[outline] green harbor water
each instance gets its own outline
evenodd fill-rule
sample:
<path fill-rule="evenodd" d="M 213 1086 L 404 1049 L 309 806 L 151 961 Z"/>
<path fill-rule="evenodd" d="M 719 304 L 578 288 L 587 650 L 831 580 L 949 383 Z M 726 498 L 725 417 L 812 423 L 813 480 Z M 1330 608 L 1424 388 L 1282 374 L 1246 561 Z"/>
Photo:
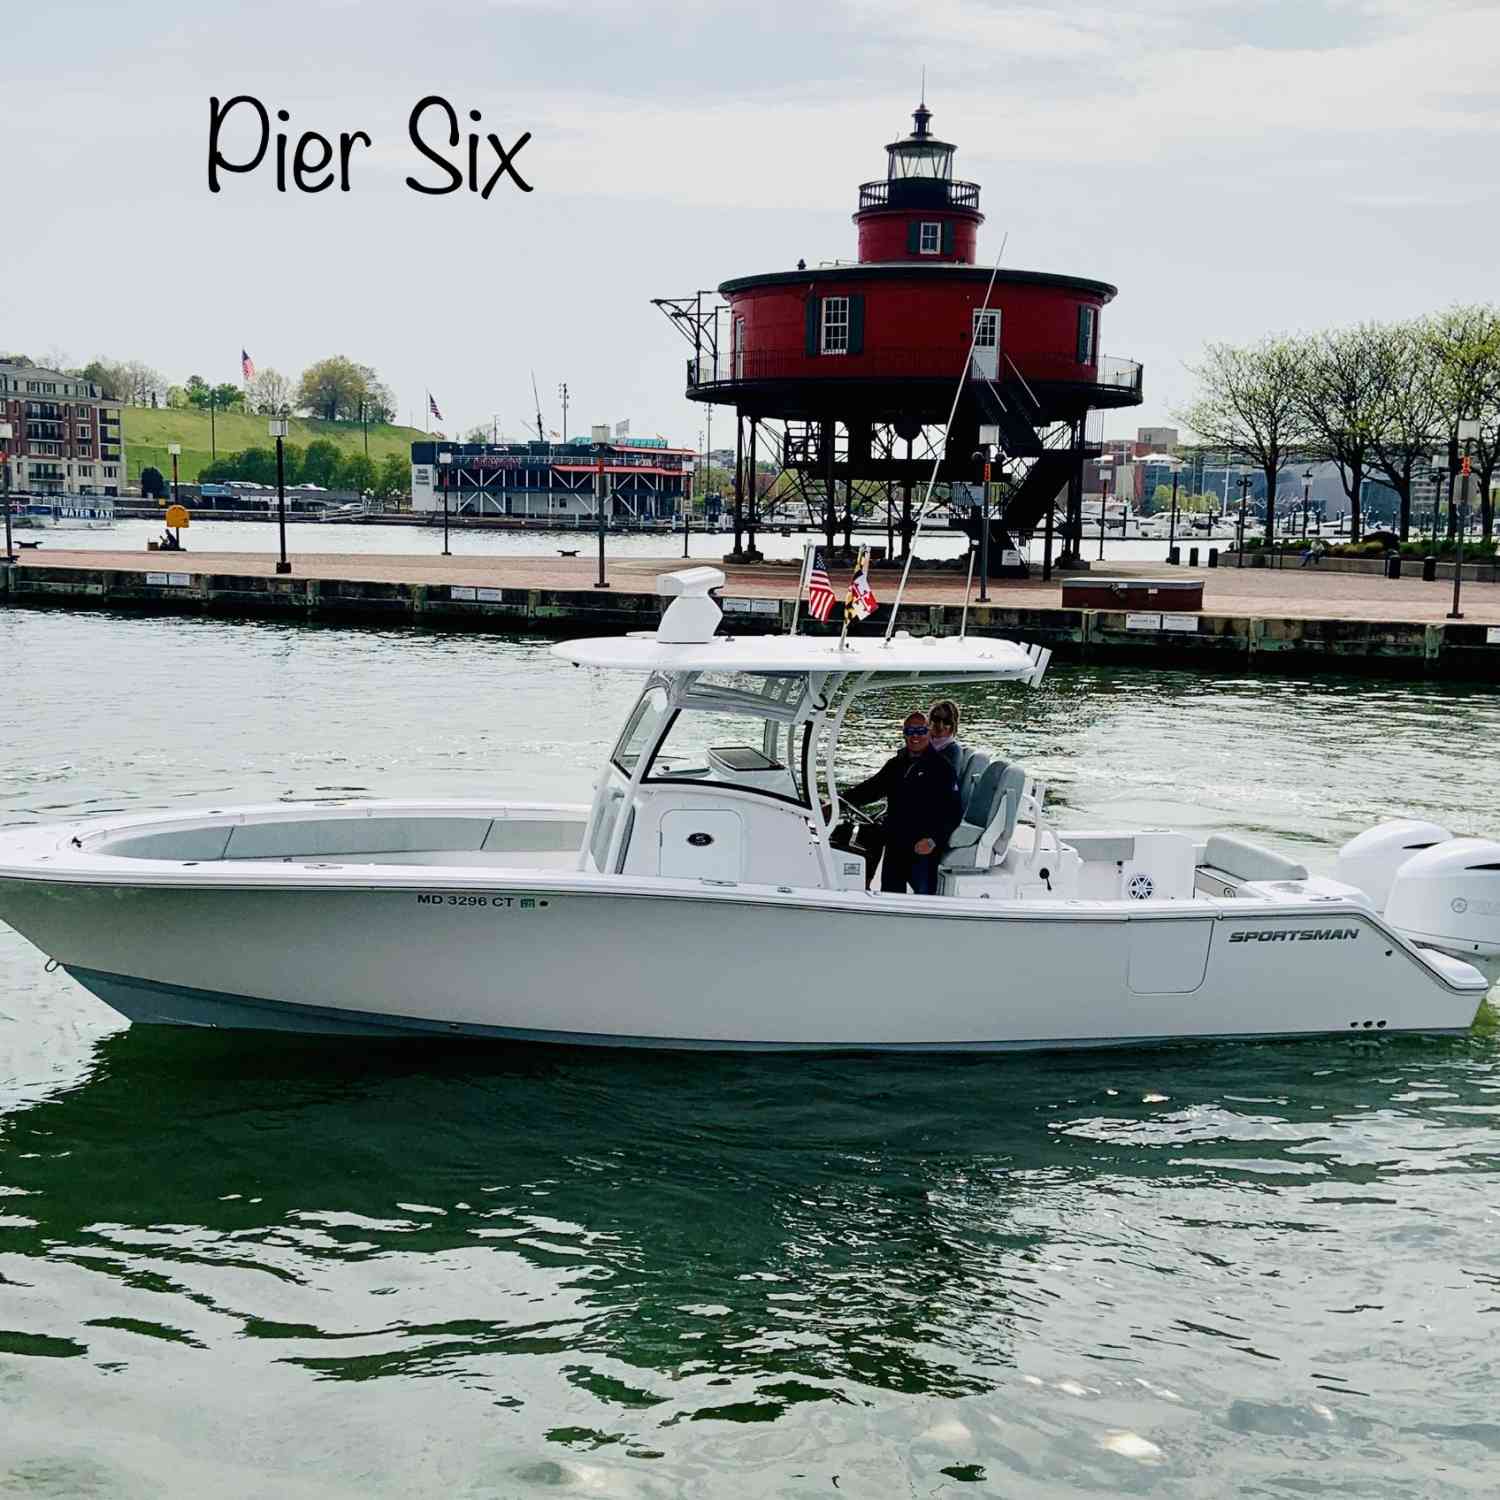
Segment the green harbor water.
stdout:
<path fill-rule="evenodd" d="M 0 1496 L 392 1496 L 1490 1496 L 1500 1489 L 1500 1050 L 1492 1033 L 984 1058 L 680 1056 L 133 1031 L 0 925 Z M 162 806 L 350 794 L 587 798 L 593 773 L 636 691 L 630 680 L 567 668 L 536 641 L 0 610 L 0 826 Z M 1163 824 L 1256 837 L 1327 871 L 1340 842 L 1383 815 L 1425 814 L 1462 831 L 1500 835 L 1500 698 L 1488 691 L 1351 678 L 1273 679 L 1064 668 L 1039 689 L 964 690 L 965 740 L 1004 751 L 1047 781 L 1064 825 Z M 887 751 L 906 700 L 851 724 L 852 759 L 870 767 Z M 811 953 L 808 986 L 860 985 L 859 953 Z"/>

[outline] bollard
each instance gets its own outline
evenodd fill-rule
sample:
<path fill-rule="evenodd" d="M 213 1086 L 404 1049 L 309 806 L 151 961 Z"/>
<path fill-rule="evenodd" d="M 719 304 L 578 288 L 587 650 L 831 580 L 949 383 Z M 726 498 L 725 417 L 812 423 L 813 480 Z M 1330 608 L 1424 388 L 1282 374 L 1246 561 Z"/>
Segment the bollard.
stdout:
<path fill-rule="evenodd" d="M 1167 561 L 1170 565 L 1179 565 L 1181 558 L 1181 550 L 1179 546 L 1174 546 L 1169 549 Z"/>
<path fill-rule="evenodd" d="M 1386 558 L 1385 575 L 1387 579 L 1399 579 L 1401 575 L 1401 557 L 1399 552 L 1393 551 L 1387 551 Z"/>
<path fill-rule="evenodd" d="M 1194 567 L 1198 565 L 1199 553 L 1199 548 L 1195 546 L 1189 548 L 1189 566 Z"/>
<path fill-rule="evenodd" d="M 1212 569 L 1218 567 L 1219 554 L 1218 549 L 1214 547 L 1209 547 L 1207 555 L 1207 566 Z M 1196 549 L 1194 549 L 1194 561 L 1196 564 Z"/>
<path fill-rule="evenodd" d="M 1426 582 L 1432 582 L 1436 580 L 1437 574 L 1437 557 L 1429 555 L 1424 557 L 1422 564 L 1422 580 Z"/>

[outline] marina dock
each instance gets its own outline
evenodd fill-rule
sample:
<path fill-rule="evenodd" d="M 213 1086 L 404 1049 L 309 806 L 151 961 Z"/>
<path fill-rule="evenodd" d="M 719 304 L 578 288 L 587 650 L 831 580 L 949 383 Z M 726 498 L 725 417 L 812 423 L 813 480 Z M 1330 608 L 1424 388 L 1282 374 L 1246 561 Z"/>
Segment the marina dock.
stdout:
<path fill-rule="evenodd" d="M 1462 583 L 1463 620 L 1450 620 L 1452 582 L 1306 569 L 1222 568 L 1194 571 L 1157 564 L 1108 564 L 1109 577 L 1140 581 L 1203 577 L 1203 611 L 1175 614 L 1169 604 L 1115 610 L 1062 608 L 1061 579 L 991 581 L 989 603 L 979 604 L 977 580 L 970 595 L 967 629 L 976 634 L 1011 636 L 1052 647 L 1060 659 L 1207 666 L 1219 670 L 1340 668 L 1405 675 L 1500 681 L 1500 586 L 1483 573 Z M 609 559 L 607 589 L 596 588 L 596 558 L 294 555 L 292 574 L 277 576 L 273 556 L 242 553 L 140 554 L 56 549 L 0 569 L 0 602 L 14 606 L 101 609 L 572 635 L 655 628 L 660 616 L 655 577 L 683 565 L 679 557 Z M 728 620 L 746 632 L 783 632 L 791 625 L 798 574 L 794 566 L 726 564 L 722 601 Z M 963 627 L 965 580 L 953 572 L 917 568 L 910 577 L 897 626 L 914 634 L 957 634 Z M 861 634 L 884 628 L 897 585 L 895 570 L 881 570 L 871 579 L 883 606 Z"/>

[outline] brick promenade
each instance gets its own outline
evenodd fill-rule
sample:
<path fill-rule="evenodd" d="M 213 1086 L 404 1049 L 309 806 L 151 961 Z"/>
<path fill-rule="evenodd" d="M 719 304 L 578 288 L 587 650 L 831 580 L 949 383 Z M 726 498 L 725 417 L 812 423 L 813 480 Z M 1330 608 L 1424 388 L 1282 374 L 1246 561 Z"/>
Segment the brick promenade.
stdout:
<path fill-rule="evenodd" d="M 1444 621 L 1451 604 L 1452 580 L 1423 583 L 1409 565 L 1399 581 L 1376 574 L 1303 569 L 1170 568 L 1164 564 L 1105 564 L 1094 567 L 1094 577 L 1202 577 L 1205 613 L 1270 618 L 1325 619 L 1432 623 Z M 595 557 L 564 558 L 292 553 L 293 577 L 409 584 L 455 584 L 518 589 L 589 590 L 597 573 Z M 274 575 L 274 556 L 266 554 L 188 551 L 180 554 L 53 549 L 22 552 L 23 566 L 258 576 Z M 726 594 L 787 599 L 796 591 L 796 566 L 720 566 L 727 574 Z M 656 559 L 610 559 L 607 577 L 620 592 L 651 593 L 658 573 L 705 563 L 668 554 Z M 1060 579 L 1046 585 L 1034 579 L 991 582 L 991 602 L 1002 607 L 1051 608 L 1061 606 Z M 959 575 L 913 570 L 906 593 L 908 603 L 962 603 L 964 583 Z M 1465 623 L 1500 624 L 1500 583 L 1491 583 L 1487 567 L 1482 582 L 1466 578 L 1461 589 Z M 894 600 L 897 574 L 882 568 L 872 580 L 882 605 Z M 841 593 L 848 573 L 834 569 L 834 588 Z"/>

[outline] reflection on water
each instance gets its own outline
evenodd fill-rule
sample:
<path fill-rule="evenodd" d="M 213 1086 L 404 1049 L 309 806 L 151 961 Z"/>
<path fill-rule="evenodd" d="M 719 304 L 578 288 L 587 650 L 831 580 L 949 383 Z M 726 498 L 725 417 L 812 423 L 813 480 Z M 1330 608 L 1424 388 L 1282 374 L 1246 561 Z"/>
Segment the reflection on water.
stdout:
<path fill-rule="evenodd" d="M 1500 1457 L 1495 1391 L 1500 1070 L 1492 1038 L 1224 1045 L 1048 1058 L 713 1058 L 132 1032 L 0 928 L 0 1493 L 55 1495 L 746 1495 L 1010 1493 L 1288 1494 L 1324 1488 L 1361 1496 L 1484 1494 Z M 167 803 L 359 791 L 581 796 L 635 685 L 565 667 L 528 642 L 0 612 L 0 645 L 13 665 L 0 823 Z M 1055 672 L 1043 692 L 965 690 L 965 737 L 1002 748 L 1051 782 L 1072 823 L 1149 820 L 1261 832 L 1317 863 L 1370 819 L 1399 808 L 1494 832 L 1496 699 L 1449 688 L 1075 670 Z M 852 760 L 874 764 L 905 707 L 892 701 L 851 724 Z M 809 961 L 809 983 L 859 986 L 858 954 Z"/>

